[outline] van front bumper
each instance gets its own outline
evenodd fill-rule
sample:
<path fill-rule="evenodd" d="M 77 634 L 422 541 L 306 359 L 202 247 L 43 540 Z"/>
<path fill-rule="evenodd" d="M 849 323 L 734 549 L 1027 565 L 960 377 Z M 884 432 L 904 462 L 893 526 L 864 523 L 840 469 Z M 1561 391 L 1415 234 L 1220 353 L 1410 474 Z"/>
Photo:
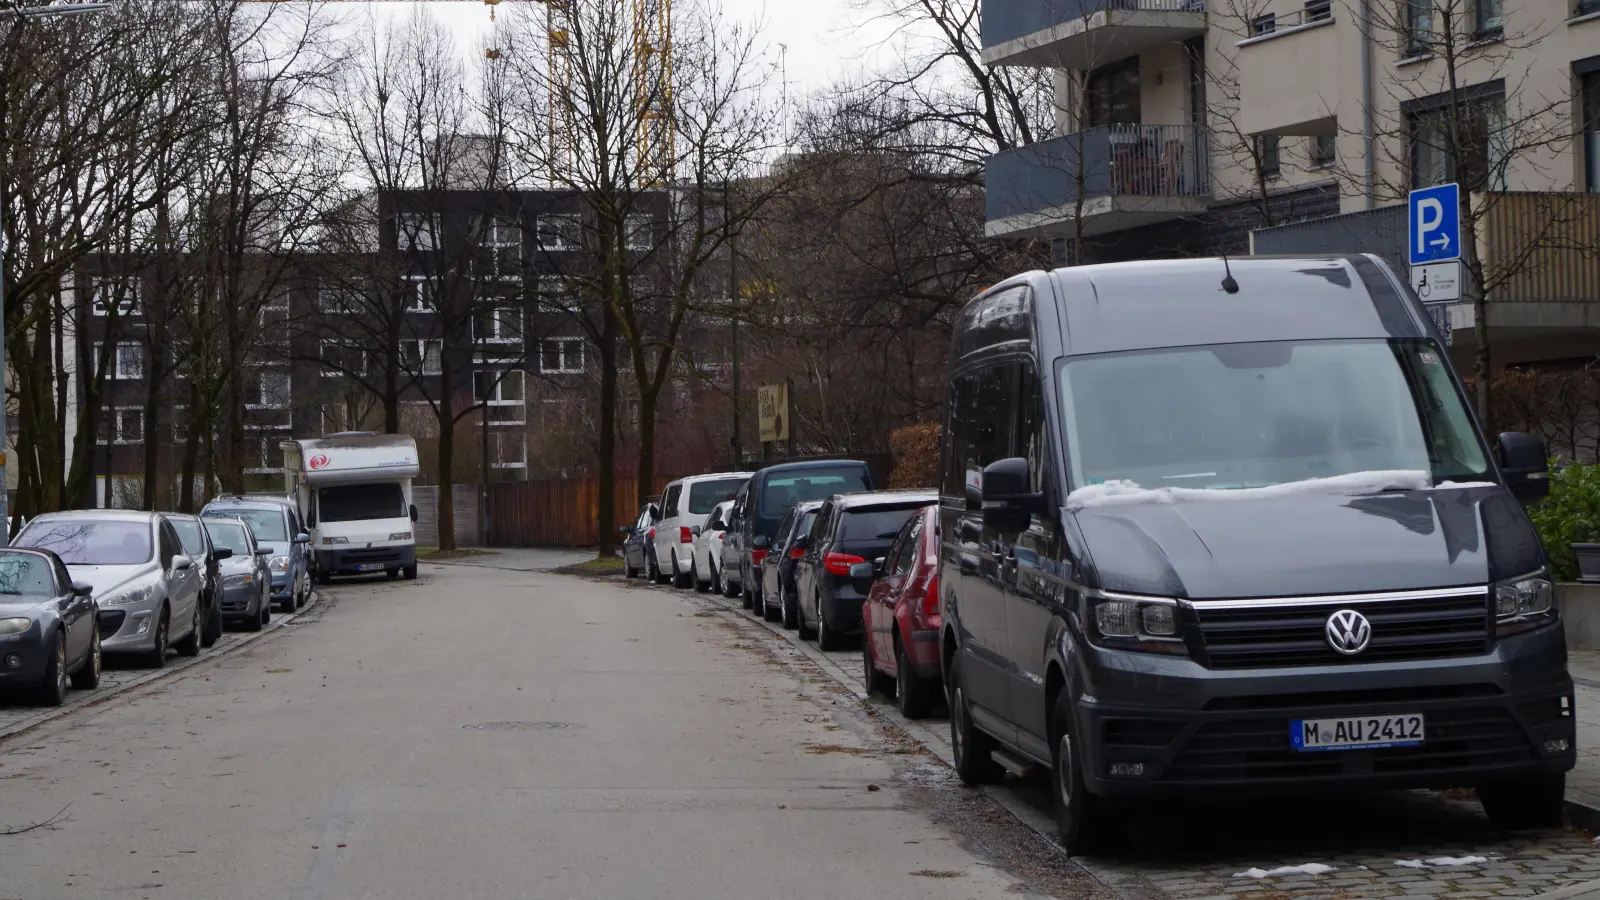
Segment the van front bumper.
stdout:
<path fill-rule="evenodd" d="M 356 547 L 341 549 L 317 549 L 316 554 L 318 572 L 331 575 L 373 573 L 395 570 L 416 565 L 416 545 L 394 545 L 375 547 Z"/>
<path fill-rule="evenodd" d="M 1564 773 L 1575 766 L 1575 705 L 1561 626 L 1500 640 L 1491 652 L 1475 657 L 1371 664 L 1212 671 L 1188 660 L 1083 647 L 1087 678 L 1076 704 L 1087 786 L 1097 795 L 1113 797 L 1297 793 L 1358 788 L 1393 789 L 1466 787 L 1523 776 Z M 1290 737 L 1292 720 L 1378 717 L 1421 713 L 1426 723 L 1420 746 L 1311 752 L 1294 750 Z"/>

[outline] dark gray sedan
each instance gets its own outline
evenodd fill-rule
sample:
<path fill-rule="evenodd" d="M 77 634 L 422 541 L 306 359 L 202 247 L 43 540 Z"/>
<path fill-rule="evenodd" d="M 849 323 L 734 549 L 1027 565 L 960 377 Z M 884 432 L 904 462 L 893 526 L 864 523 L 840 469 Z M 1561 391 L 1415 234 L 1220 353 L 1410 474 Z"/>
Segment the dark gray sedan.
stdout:
<path fill-rule="evenodd" d="M 267 560 L 273 553 L 272 549 L 258 543 L 251 528 L 242 519 L 208 515 L 202 520 L 213 543 L 219 549 L 227 549 L 231 553 L 219 563 L 221 590 L 219 608 L 224 621 L 242 623 L 248 631 L 258 631 L 271 620 L 271 578 Z"/>
<path fill-rule="evenodd" d="M 50 551 L 0 548 L 0 687 L 29 689 L 43 705 L 58 706 L 65 701 L 68 679 L 77 688 L 88 690 L 98 686 L 101 670 L 101 647 L 97 619 L 98 608 L 89 585 L 73 583 L 60 559 Z"/>

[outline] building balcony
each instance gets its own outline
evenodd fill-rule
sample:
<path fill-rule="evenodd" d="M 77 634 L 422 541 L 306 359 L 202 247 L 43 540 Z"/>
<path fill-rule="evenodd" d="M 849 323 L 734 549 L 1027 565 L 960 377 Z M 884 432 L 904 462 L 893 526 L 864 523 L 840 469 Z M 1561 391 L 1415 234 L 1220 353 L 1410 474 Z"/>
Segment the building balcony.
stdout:
<path fill-rule="evenodd" d="M 1359 70 L 1346 63 L 1347 47 L 1337 39 L 1335 12 L 1326 0 L 1310 0 L 1302 8 L 1286 13 L 1263 13 L 1252 22 L 1252 36 L 1238 43 L 1235 57 L 1240 99 L 1237 124 L 1242 133 L 1309 136 L 1334 134 L 1337 130 L 1335 110 L 1340 94 L 1335 86 L 1359 81 Z"/>
<path fill-rule="evenodd" d="M 990 157 L 986 167 L 986 234 L 991 237 L 1040 237 L 1077 231 L 1071 223 L 1081 216 L 1084 236 L 1105 233 L 1203 212 L 1211 198 L 1206 131 L 1190 126 L 1160 125 L 1116 125 L 1088 129 Z"/>
<path fill-rule="evenodd" d="M 982 62 L 992 65 L 1085 69 L 1134 55 L 1152 47 L 1203 35 L 1206 30 L 1205 0 L 983 0 L 981 14 Z"/>

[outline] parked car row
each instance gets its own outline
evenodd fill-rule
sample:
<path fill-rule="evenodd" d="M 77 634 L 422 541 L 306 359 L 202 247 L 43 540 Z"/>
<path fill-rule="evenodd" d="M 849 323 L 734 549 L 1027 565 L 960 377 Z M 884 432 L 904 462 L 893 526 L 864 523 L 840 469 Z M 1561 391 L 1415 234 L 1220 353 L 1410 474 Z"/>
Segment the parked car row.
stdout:
<path fill-rule="evenodd" d="M 625 572 L 631 578 L 643 573 L 655 582 L 742 597 L 747 611 L 816 641 L 822 650 L 840 650 L 859 642 L 870 685 L 887 687 L 908 715 L 923 716 L 940 706 L 936 491 L 876 491 L 865 463 L 847 459 L 779 464 L 753 473 L 702 475 L 669 483 L 658 503 L 647 504 L 633 525 L 624 527 Z"/>
<path fill-rule="evenodd" d="M 220 498 L 206 505 L 198 515 L 120 510 L 88 510 L 47 513 L 32 518 L 0 554 L 0 687 L 30 690 L 41 704 L 61 705 L 69 683 L 83 690 L 98 686 L 104 655 L 123 655 L 157 668 L 165 665 L 170 650 L 191 658 L 220 639 L 226 621 L 256 632 L 269 622 L 274 602 L 286 613 L 302 607 L 309 596 L 311 580 L 305 547 L 309 542 L 287 497 Z"/>

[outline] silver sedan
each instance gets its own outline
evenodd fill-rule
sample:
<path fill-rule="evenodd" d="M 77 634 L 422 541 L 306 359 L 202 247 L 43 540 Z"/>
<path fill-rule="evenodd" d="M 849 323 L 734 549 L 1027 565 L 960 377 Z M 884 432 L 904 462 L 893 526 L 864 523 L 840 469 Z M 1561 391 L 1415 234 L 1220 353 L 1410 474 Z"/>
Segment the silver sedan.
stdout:
<path fill-rule="evenodd" d="M 201 574 L 182 549 L 181 541 L 169 521 L 158 513 L 112 510 L 88 510 L 43 514 L 29 522 L 13 542 L 14 546 L 52 550 L 64 563 L 74 581 L 90 585 L 100 609 L 99 620 L 103 653 L 138 654 L 152 667 L 164 666 L 169 647 L 186 656 L 198 656 L 202 634 Z"/>

